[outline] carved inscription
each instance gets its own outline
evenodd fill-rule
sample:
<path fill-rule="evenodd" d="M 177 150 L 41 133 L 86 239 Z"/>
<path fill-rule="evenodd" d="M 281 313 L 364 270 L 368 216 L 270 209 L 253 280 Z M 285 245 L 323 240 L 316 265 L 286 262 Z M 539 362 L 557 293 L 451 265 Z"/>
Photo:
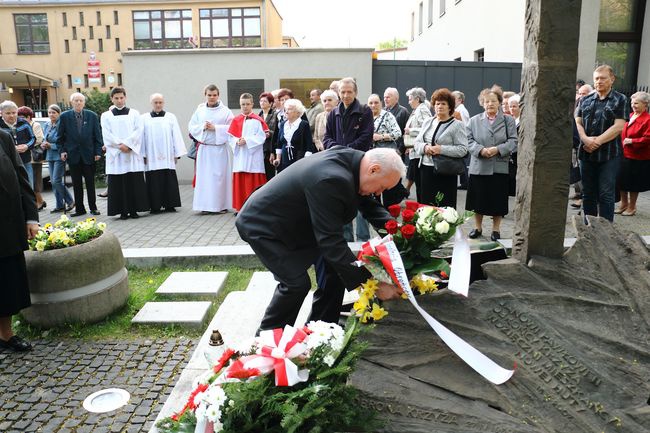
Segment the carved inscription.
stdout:
<path fill-rule="evenodd" d="M 578 384 L 586 380 L 592 387 L 598 387 L 602 382 L 601 378 L 570 353 L 550 335 L 528 314 L 518 311 L 510 306 L 505 302 L 501 302 L 490 311 L 485 319 L 508 337 L 521 350 L 515 355 L 523 366 L 533 372 L 544 384 L 536 389 L 544 400 L 550 403 L 565 417 L 572 417 L 572 412 L 590 411 L 606 422 L 610 422 L 613 418 L 600 403 L 591 401 Z"/>

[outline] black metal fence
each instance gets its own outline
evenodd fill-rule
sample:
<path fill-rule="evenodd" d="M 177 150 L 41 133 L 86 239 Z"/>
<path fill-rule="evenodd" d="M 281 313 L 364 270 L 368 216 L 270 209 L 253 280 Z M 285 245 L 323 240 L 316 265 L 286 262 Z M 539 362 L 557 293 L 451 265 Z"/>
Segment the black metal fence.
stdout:
<path fill-rule="evenodd" d="M 481 90 L 494 84 L 502 86 L 504 90 L 520 91 L 522 64 L 517 63 L 439 61 L 431 61 L 377 60 L 373 62 L 372 79 L 372 91 L 381 95 L 387 87 L 396 87 L 400 93 L 400 103 L 406 107 L 407 103 L 405 92 L 414 87 L 421 87 L 426 90 L 428 98 L 434 90 L 445 87 L 451 90 L 458 90 L 464 93 L 466 98 L 465 104 L 471 116 L 477 114 L 483 110 L 478 103 L 477 97 Z"/>
<path fill-rule="evenodd" d="M 616 88 L 616 86 L 613 86 L 617 89 L 616 90 L 625 95 L 629 98 L 635 93 L 638 92 L 650 92 L 650 86 L 646 85 L 637 85 L 635 86 L 629 86 L 621 88 Z"/>

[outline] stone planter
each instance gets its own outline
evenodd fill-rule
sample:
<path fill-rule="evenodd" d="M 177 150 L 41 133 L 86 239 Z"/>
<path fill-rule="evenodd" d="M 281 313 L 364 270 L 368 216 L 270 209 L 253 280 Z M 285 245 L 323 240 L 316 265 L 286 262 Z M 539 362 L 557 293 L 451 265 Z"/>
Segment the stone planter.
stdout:
<path fill-rule="evenodd" d="M 32 305 L 21 313 L 29 323 L 42 327 L 48 328 L 68 323 L 93 323 L 101 320 L 125 305 L 129 294 L 127 272 L 120 244 L 116 236 L 109 232 L 104 232 L 101 236 L 86 243 L 67 248 L 40 252 L 31 251 L 25 253 Z"/>

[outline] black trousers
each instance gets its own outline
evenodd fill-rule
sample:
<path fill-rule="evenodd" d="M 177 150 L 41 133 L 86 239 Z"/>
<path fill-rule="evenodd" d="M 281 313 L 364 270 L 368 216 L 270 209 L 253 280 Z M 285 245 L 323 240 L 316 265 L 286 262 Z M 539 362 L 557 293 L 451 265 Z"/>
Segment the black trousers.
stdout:
<path fill-rule="evenodd" d="M 72 179 L 75 204 L 75 212 L 85 212 L 83 196 L 83 187 L 82 178 L 85 183 L 87 192 L 88 202 L 89 209 L 92 211 L 97 209 L 96 202 L 96 198 L 94 178 L 95 170 L 95 164 L 85 164 L 81 162 L 78 164 L 69 164 L 71 179 Z"/>

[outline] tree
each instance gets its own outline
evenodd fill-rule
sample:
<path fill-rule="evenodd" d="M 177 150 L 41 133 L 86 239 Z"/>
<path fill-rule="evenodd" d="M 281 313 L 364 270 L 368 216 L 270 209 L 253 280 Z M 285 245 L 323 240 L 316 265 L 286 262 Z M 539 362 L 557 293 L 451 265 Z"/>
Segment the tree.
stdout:
<path fill-rule="evenodd" d="M 86 98 L 85 108 L 94 112 L 100 117 L 103 112 L 107 111 L 111 104 L 109 93 L 105 93 L 98 90 L 99 89 L 94 88 L 89 92 L 82 92 Z"/>
<path fill-rule="evenodd" d="M 395 39 L 387 41 L 381 42 L 377 45 L 377 49 L 382 50 L 392 49 L 399 48 L 403 48 L 407 47 L 408 43 L 408 41 L 403 39 Z"/>

